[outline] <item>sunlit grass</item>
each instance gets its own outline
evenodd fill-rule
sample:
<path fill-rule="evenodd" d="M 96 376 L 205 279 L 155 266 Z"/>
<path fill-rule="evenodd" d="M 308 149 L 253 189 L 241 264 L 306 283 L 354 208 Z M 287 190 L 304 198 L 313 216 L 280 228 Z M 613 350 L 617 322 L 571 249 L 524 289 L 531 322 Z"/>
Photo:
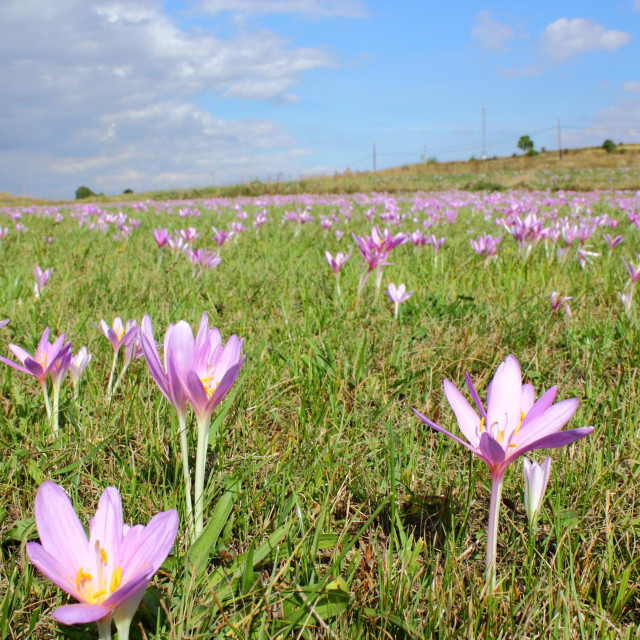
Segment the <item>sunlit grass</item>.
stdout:
<path fill-rule="evenodd" d="M 244 233 L 221 248 L 222 264 L 195 281 L 186 258 L 157 250 L 150 231 L 156 226 L 183 227 L 195 224 L 206 239 L 211 225 L 232 221 L 234 209 L 193 219 L 124 210 L 144 222 L 124 241 L 78 226 L 69 216 L 57 226 L 51 219 L 23 216 L 28 232 L 11 234 L 0 243 L 0 317 L 12 320 L 0 333 L 0 348 L 5 356 L 10 341 L 32 349 L 45 326 L 68 336 L 75 352 L 85 343 L 94 355 L 75 406 L 70 381 L 62 390 L 59 441 L 52 442 L 38 387 L 18 372 L 1 367 L 0 638 L 96 637 L 94 627 L 62 627 L 45 614 L 67 599 L 28 564 L 24 543 L 37 537 L 33 524 L 33 502 L 39 483 L 50 478 L 65 488 L 85 523 L 105 486 L 116 485 L 122 494 L 126 522 L 145 522 L 156 512 L 174 507 L 184 515 L 184 495 L 176 420 L 141 360 L 134 361 L 110 404 L 105 397 L 113 349 L 90 322 L 150 315 L 156 328 L 184 318 L 195 327 L 204 309 L 225 337 L 235 333 L 244 338 L 247 358 L 239 378 L 216 414 L 220 437 L 211 443 L 206 489 L 205 538 L 190 550 L 184 525 L 172 554 L 150 586 L 132 629 L 133 638 L 362 638 L 485 637 L 636 638 L 640 621 L 636 488 L 640 476 L 638 370 L 640 343 L 636 314 L 626 315 L 617 298 L 627 276 L 619 257 L 634 255 L 638 230 L 620 225 L 627 241 L 610 256 L 598 234 L 591 239 L 603 255 L 583 271 L 574 259 L 561 264 L 539 244 L 526 258 L 507 237 L 497 260 L 486 266 L 469 248 L 469 230 L 495 232 L 495 225 L 464 209 L 455 225 L 436 224 L 431 231 L 448 237 L 435 262 L 431 248 L 396 247 L 382 282 L 403 282 L 414 291 L 395 322 L 390 301 L 369 282 L 358 302 L 355 298 L 360 266 L 356 253 L 341 271 L 342 300 L 335 304 L 335 278 L 324 260 L 324 250 L 343 251 L 352 243 L 348 232 L 340 243 L 313 223 L 296 230 L 279 222 L 285 207 L 271 209 L 268 225 Z M 498 545 L 498 588 L 494 598 L 484 592 L 484 555 L 490 479 L 484 467 L 453 443 L 429 430 L 410 413 L 411 405 L 450 429 L 458 430 L 441 388 L 445 376 L 460 387 L 467 369 L 483 394 L 493 370 L 511 352 L 538 393 L 557 383 L 559 399 L 578 396 L 581 405 L 569 426 L 594 425 L 592 436 L 552 455 L 555 463 L 530 555 L 520 464 L 507 471 Z M 31 270 L 36 263 L 55 270 L 39 301 L 33 299 Z M 550 312 L 548 295 L 554 290 L 572 297 L 573 320 Z M 358 204 L 346 231 L 369 232 Z"/>

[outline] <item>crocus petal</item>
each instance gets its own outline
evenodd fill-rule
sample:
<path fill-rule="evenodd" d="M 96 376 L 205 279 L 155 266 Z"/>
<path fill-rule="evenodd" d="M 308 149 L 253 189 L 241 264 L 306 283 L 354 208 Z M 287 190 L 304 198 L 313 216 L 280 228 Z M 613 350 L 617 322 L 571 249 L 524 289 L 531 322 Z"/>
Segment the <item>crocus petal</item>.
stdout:
<path fill-rule="evenodd" d="M 78 567 L 87 564 L 87 557 L 89 549 L 87 537 L 83 528 L 66 493 L 55 483 L 48 481 L 42 484 L 38 490 L 35 501 L 35 520 L 41 544 L 49 553 L 54 554 L 63 566 L 67 566 L 72 571 L 77 571 Z"/>
<path fill-rule="evenodd" d="M 468 372 L 465 372 L 465 381 L 467 385 L 470 394 L 479 412 L 481 417 L 484 417 L 486 422 L 487 417 L 486 412 L 480 400 L 476 390 L 472 382 Z"/>
<path fill-rule="evenodd" d="M 174 363 L 175 370 L 184 383 L 190 367 L 194 352 L 194 339 L 191 327 L 186 321 L 179 321 L 172 329 L 169 342 L 167 348 L 167 372 L 169 375 L 169 361 Z"/>
<path fill-rule="evenodd" d="M 521 370 L 518 362 L 513 355 L 509 355 L 498 368 L 491 384 L 491 391 L 488 397 L 487 416 L 488 428 L 496 422 L 504 430 L 506 436 L 515 430 L 520 423 L 521 381 Z"/>
<path fill-rule="evenodd" d="M 27 358 L 24 363 L 24 367 L 29 374 L 39 379 L 46 377 L 45 371 L 39 362 L 31 358 Z"/>
<path fill-rule="evenodd" d="M 532 408 L 534 403 L 535 396 L 533 386 L 528 383 L 522 385 L 521 400 L 521 412 L 526 415 Z"/>
<path fill-rule="evenodd" d="M 167 377 L 164 371 L 151 333 L 151 339 L 143 332 L 141 335 L 141 346 L 151 375 L 165 397 L 172 403 L 172 399 L 169 397 L 168 388 L 168 382 Z"/>
<path fill-rule="evenodd" d="M 443 384 L 446 397 L 456 417 L 460 429 L 465 437 L 474 448 L 478 448 L 479 438 L 477 430 L 480 423 L 480 419 L 464 397 L 458 390 L 449 380 L 445 380 Z"/>
<path fill-rule="evenodd" d="M 178 515 L 175 508 L 167 511 L 156 514 L 143 529 L 135 527 L 129 530 L 124 539 L 121 558 L 123 569 L 123 582 L 129 574 L 142 573 L 150 569 L 155 573 L 166 558 L 176 538 L 178 526 Z"/>
<path fill-rule="evenodd" d="M 556 432 L 522 446 L 517 447 L 514 453 L 507 459 L 506 464 L 509 464 L 523 454 L 533 450 L 557 448 L 570 444 L 590 434 L 595 429 L 592 427 L 582 427 L 576 429 Z"/>
<path fill-rule="evenodd" d="M 576 412 L 578 405 L 578 399 L 572 398 L 561 401 L 555 404 L 550 407 L 543 413 L 534 419 L 524 422 L 514 442 L 520 447 L 540 438 L 560 430 Z"/>
<path fill-rule="evenodd" d="M 0 362 L 2 362 L 7 365 L 13 368 L 29 375 L 34 375 L 29 370 L 22 366 L 4 357 L 0 356 Z"/>
<path fill-rule="evenodd" d="M 553 386 L 545 392 L 535 403 L 528 412 L 525 410 L 525 417 L 521 426 L 521 430 L 529 422 L 543 413 L 552 405 L 557 393 L 557 386 Z"/>
<path fill-rule="evenodd" d="M 75 566 L 70 567 L 61 563 L 61 561 L 45 550 L 42 545 L 36 542 L 29 542 L 26 546 L 27 555 L 34 566 L 47 578 L 63 590 L 78 599 L 81 599 L 76 593 L 75 577 L 73 573 Z"/>
<path fill-rule="evenodd" d="M 243 344 L 243 340 L 240 340 L 237 335 L 233 334 L 229 338 L 215 364 L 216 371 L 224 372 L 232 366 L 238 363 L 240 359 Z"/>
<path fill-rule="evenodd" d="M 195 351 L 199 352 L 205 345 L 207 343 L 209 335 L 208 318 L 206 310 L 202 315 L 200 320 L 198 329 L 195 340 Z"/>
<path fill-rule="evenodd" d="M 33 357 L 29 353 L 22 348 L 13 344 L 9 344 L 9 348 L 18 360 L 22 363 L 28 358 Z"/>
<path fill-rule="evenodd" d="M 485 431 L 482 434 L 480 438 L 479 449 L 483 454 L 489 468 L 497 467 L 503 463 L 505 459 L 505 452 L 501 445 L 498 443 L 492 435 Z"/>
<path fill-rule="evenodd" d="M 201 380 L 194 371 L 189 371 L 187 375 L 186 384 L 186 389 L 192 404 L 193 404 L 194 410 L 199 418 L 204 416 L 206 413 L 206 408 L 209 400 Z"/>
<path fill-rule="evenodd" d="M 481 452 L 474 448 L 468 443 L 444 429 L 426 417 L 414 408 L 412 406 L 411 410 L 416 414 L 418 418 L 433 429 L 446 435 L 452 439 L 460 443 L 470 451 L 484 460 L 485 460 L 484 456 Z"/>
<path fill-rule="evenodd" d="M 98 541 L 101 548 L 108 552 L 107 559 L 107 565 L 115 568 L 119 562 L 122 539 L 123 523 L 122 505 L 119 491 L 114 487 L 107 487 L 101 495 L 96 513 L 91 522 L 89 547 L 91 550 Z"/>
<path fill-rule="evenodd" d="M 230 368 L 225 374 L 212 395 L 207 404 L 206 411 L 207 413 L 211 413 L 220 402 L 233 384 L 238 375 L 244 359 L 243 358 L 242 362 Z"/>
<path fill-rule="evenodd" d="M 95 622 L 111 614 L 111 610 L 103 605 L 97 604 L 80 603 L 78 604 L 65 605 L 58 608 L 52 613 L 52 617 L 62 624 L 70 625 L 75 624 L 81 624 Z"/>
<path fill-rule="evenodd" d="M 114 609 L 121 606 L 133 596 L 137 595 L 141 591 L 143 592 L 146 586 L 153 576 L 154 572 L 150 570 L 142 573 L 136 576 L 128 577 L 125 582 L 123 577 L 123 584 L 106 599 L 103 604 L 110 612 Z"/>

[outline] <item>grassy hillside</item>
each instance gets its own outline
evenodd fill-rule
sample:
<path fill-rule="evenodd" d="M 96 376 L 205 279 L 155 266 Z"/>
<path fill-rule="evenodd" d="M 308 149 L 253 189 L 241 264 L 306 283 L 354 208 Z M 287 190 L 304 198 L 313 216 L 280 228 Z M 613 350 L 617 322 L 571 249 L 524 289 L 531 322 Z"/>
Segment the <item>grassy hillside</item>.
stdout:
<path fill-rule="evenodd" d="M 328 193 L 348 193 L 378 191 L 399 192 L 422 190 L 435 191 L 453 188 L 478 191 L 520 188 L 527 189 L 561 189 L 584 190 L 613 188 L 626 189 L 640 189 L 640 144 L 618 146 L 616 152 L 608 153 L 600 147 L 580 148 L 565 150 L 560 158 L 557 151 L 541 153 L 535 156 L 520 155 L 482 160 L 472 159 L 467 161 L 441 162 L 434 161 L 400 166 L 375 172 L 354 172 L 349 169 L 331 176 L 311 176 L 292 181 L 270 182 L 254 181 L 240 184 L 214 187 L 197 187 L 95 197 L 96 201 L 133 201 L 143 199 L 165 200 L 210 197 L 255 196 L 267 194 Z M 43 204 L 44 200 L 31 199 L 0 193 L 0 206 Z"/>

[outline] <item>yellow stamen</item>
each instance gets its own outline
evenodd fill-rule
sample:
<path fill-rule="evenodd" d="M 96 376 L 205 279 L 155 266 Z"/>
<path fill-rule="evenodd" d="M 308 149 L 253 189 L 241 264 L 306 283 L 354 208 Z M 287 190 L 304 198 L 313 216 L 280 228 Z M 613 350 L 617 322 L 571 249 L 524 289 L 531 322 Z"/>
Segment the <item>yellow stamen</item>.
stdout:
<path fill-rule="evenodd" d="M 516 447 L 517 445 L 513 443 L 512 443 L 508 445 L 510 449 L 511 448 Z"/>
<path fill-rule="evenodd" d="M 479 427 L 478 428 L 478 432 L 481 433 L 483 428 L 484 428 L 485 419 L 483 416 L 480 421 Z"/>
<path fill-rule="evenodd" d="M 89 600 L 93 602 L 94 603 L 100 603 L 102 598 L 102 597 L 106 595 L 106 590 L 99 590 L 89 597 Z"/>
<path fill-rule="evenodd" d="M 211 382 L 213 379 L 213 375 L 208 377 L 204 377 L 200 379 L 202 383 L 206 394 L 210 398 L 215 390 L 219 384 L 219 382 L 215 382 L 213 385 Z"/>
<path fill-rule="evenodd" d="M 76 587 L 80 587 L 81 582 L 84 580 L 92 580 L 92 576 L 89 574 L 83 571 L 82 567 L 80 567 L 77 574 L 76 579 Z"/>
<path fill-rule="evenodd" d="M 499 444 L 504 438 L 504 431 L 502 430 L 501 429 L 498 433 L 496 440 Z"/>
<path fill-rule="evenodd" d="M 122 579 L 122 571 L 119 565 L 112 574 L 110 582 L 109 591 L 112 593 L 119 587 Z"/>
<path fill-rule="evenodd" d="M 519 431 L 522 424 L 524 420 L 525 416 L 524 412 L 521 411 L 520 421 L 517 427 L 514 431 L 513 436 L 517 435 L 518 431 Z"/>
<path fill-rule="evenodd" d="M 107 564 L 107 555 L 104 549 L 102 548 L 100 548 L 100 553 L 102 561 L 105 564 Z"/>

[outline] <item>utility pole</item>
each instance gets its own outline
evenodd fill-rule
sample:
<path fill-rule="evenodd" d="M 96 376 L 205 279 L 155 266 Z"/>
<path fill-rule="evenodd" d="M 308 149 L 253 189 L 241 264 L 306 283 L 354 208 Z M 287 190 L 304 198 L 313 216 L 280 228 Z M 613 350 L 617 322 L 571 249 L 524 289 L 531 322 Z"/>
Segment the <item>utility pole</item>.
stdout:
<path fill-rule="evenodd" d="M 483 160 L 487 159 L 486 148 L 486 104 L 482 102 L 482 153 L 481 157 Z"/>
<path fill-rule="evenodd" d="M 561 128 L 560 119 L 558 119 L 557 122 L 557 131 L 558 147 L 559 159 L 562 159 L 562 153 L 561 132 Z"/>
<path fill-rule="evenodd" d="M 373 172 L 376 172 L 376 143 L 373 143 Z"/>

